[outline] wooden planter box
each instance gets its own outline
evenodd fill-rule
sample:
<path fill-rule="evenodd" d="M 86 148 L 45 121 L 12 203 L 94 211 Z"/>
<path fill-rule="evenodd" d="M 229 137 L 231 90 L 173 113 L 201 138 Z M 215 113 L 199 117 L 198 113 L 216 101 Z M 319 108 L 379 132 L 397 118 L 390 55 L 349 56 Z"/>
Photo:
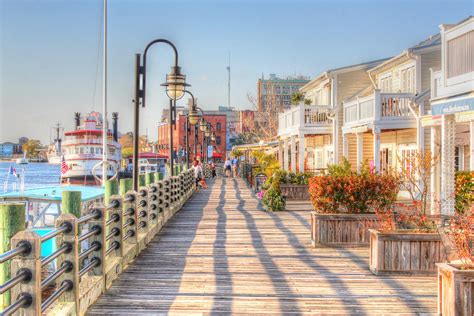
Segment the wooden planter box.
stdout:
<path fill-rule="evenodd" d="M 338 246 L 368 246 L 370 238 L 369 229 L 375 227 L 377 219 L 375 214 L 320 214 L 312 211 L 311 216 L 311 237 L 313 246 L 319 245 Z"/>
<path fill-rule="evenodd" d="M 280 187 L 281 191 L 281 195 L 286 197 L 288 201 L 289 200 L 308 200 L 310 199 L 308 185 L 283 184 L 281 184 Z"/>
<path fill-rule="evenodd" d="M 419 233 L 411 231 L 396 231 L 384 233 L 378 231 L 374 229 L 370 229 L 370 259 L 369 264 L 371 272 L 377 275 L 397 273 L 402 274 L 436 274 L 436 263 L 446 262 L 446 253 L 440 237 L 438 233 Z"/>
<path fill-rule="evenodd" d="M 456 265 L 443 263 L 437 264 L 438 268 L 438 314 L 446 316 L 465 315 L 474 315 L 474 270 L 461 270 L 456 267 Z"/>

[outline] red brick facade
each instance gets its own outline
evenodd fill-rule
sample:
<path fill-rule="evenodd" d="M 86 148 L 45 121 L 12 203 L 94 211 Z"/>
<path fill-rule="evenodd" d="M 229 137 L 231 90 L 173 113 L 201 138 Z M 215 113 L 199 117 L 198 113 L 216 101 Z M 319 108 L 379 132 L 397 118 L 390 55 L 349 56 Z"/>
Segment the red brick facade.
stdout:
<path fill-rule="evenodd" d="M 207 122 L 211 123 L 212 127 L 212 131 L 214 131 L 216 136 L 216 141 L 210 142 L 214 147 L 214 152 L 221 154 L 225 157 L 226 149 L 226 115 L 220 115 L 205 115 L 204 117 Z M 173 145 L 175 152 L 182 152 L 185 148 L 185 137 L 186 133 L 185 128 L 186 116 L 182 115 L 178 115 L 175 129 L 173 132 Z M 168 155 L 169 151 L 169 124 L 164 124 L 158 128 L 158 150 L 160 154 Z M 190 159 L 191 161 L 195 158 L 194 149 L 194 125 L 190 125 L 189 140 L 189 147 Z M 203 133 L 198 129 L 197 156 L 203 156 L 201 145 L 203 142 Z M 186 159 L 182 156 L 178 156 L 178 161 L 183 161 Z"/>

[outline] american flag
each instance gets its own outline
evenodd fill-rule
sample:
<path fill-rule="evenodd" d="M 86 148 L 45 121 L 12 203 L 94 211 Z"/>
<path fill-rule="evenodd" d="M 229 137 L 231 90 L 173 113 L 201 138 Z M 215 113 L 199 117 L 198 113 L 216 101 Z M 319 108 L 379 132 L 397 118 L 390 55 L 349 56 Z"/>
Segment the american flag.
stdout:
<path fill-rule="evenodd" d="M 65 174 L 69 169 L 69 168 L 64 158 L 64 156 L 62 156 L 61 163 L 61 175 Z"/>

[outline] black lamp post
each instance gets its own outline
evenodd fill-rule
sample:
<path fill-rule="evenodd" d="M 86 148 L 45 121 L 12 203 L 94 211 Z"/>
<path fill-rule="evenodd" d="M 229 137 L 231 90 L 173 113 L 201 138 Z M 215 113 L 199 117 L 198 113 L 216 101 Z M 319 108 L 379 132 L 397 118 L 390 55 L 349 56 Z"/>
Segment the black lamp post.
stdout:
<path fill-rule="evenodd" d="M 143 54 L 143 65 L 141 62 L 141 54 L 135 54 L 135 97 L 134 101 L 135 105 L 134 118 L 134 139 L 133 162 L 133 189 L 138 190 L 138 178 L 139 132 L 139 110 L 140 102 L 144 108 L 145 106 L 146 94 L 146 63 L 148 50 L 153 44 L 162 43 L 169 45 L 173 49 L 175 57 L 175 61 L 170 73 L 166 77 L 166 83 L 161 85 L 166 87 L 166 92 L 170 100 L 169 116 L 170 132 L 170 151 L 169 155 L 171 171 L 171 175 L 173 175 L 173 128 L 176 122 L 176 100 L 180 99 L 184 94 L 185 87 L 189 86 L 186 82 L 186 77 L 181 73 L 181 69 L 178 65 L 178 53 L 176 48 L 173 43 L 165 39 L 157 39 L 150 42 L 146 47 Z"/>

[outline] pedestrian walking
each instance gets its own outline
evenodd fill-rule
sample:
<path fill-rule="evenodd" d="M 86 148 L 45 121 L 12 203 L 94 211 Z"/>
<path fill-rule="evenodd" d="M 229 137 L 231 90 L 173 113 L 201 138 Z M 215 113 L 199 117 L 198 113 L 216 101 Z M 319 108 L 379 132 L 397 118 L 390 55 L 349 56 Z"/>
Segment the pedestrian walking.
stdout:
<path fill-rule="evenodd" d="M 211 172 L 212 178 L 215 178 L 216 176 L 216 166 L 213 160 L 212 159 L 209 163 L 209 165 Z"/>
<path fill-rule="evenodd" d="M 193 167 L 195 180 L 196 188 L 199 189 L 199 187 L 207 188 L 207 185 L 206 185 L 204 180 L 202 167 L 200 163 L 196 158 L 193 162 Z"/>
<path fill-rule="evenodd" d="M 227 158 L 224 163 L 225 173 L 226 177 L 231 177 L 231 172 L 232 164 L 230 158 L 231 157 L 227 157 Z"/>
<path fill-rule="evenodd" d="M 234 157 L 232 160 L 232 165 L 233 177 L 237 177 L 238 175 L 238 167 L 239 161 L 237 157 Z"/>

